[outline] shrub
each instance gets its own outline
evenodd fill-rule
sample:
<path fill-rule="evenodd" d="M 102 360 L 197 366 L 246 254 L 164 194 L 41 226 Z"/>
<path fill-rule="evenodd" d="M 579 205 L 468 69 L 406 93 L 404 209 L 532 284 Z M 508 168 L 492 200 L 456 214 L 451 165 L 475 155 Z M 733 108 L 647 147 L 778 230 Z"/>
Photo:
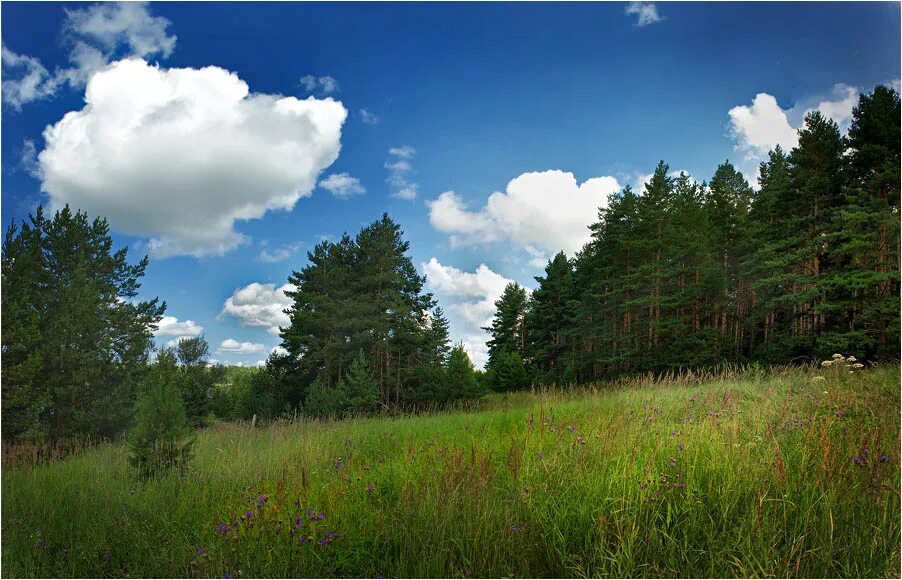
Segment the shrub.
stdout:
<path fill-rule="evenodd" d="M 164 350 L 151 370 L 137 400 L 135 411 L 135 423 L 128 437 L 131 464 L 136 467 L 143 478 L 158 476 L 172 470 L 183 471 L 190 461 L 193 439 L 189 438 L 184 406 L 178 382 L 179 373 L 172 352 Z"/>
<path fill-rule="evenodd" d="M 331 388 L 326 386 L 318 379 L 308 387 L 305 401 L 303 407 L 304 412 L 309 415 L 316 416 L 335 416 L 341 413 L 345 405 L 343 394 L 338 388 Z"/>

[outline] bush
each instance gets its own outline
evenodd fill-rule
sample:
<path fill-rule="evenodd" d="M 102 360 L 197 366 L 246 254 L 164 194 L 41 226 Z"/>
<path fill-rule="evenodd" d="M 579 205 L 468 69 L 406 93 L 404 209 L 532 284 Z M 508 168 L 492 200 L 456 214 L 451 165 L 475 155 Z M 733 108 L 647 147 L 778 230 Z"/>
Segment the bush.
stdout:
<path fill-rule="evenodd" d="M 339 389 L 327 387 L 318 379 L 309 386 L 303 408 L 304 412 L 309 415 L 321 417 L 328 416 L 336 416 L 340 414 L 344 408 L 346 403 L 343 394 Z"/>
<path fill-rule="evenodd" d="M 189 438 L 184 406 L 178 383 L 179 375 L 174 356 L 168 351 L 162 351 L 151 371 L 139 395 L 135 410 L 135 423 L 128 437 L 131 464 L 136 467 L 143 478 L 158 476 L 172 470 L 183 471 L 187 466 L 191 457 L 193 439 Z"/>

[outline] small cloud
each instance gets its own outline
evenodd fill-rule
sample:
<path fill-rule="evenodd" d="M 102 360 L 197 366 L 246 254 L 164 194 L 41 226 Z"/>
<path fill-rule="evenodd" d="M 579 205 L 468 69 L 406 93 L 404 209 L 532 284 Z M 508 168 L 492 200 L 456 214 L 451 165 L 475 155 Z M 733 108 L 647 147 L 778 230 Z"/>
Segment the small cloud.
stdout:
<path fill-rule="evenodd" d="M 321 180 L 318 185 L 322 188 L 327 190 L 334 196 L 341 199 L 346 199 L 354 195 L 364 194 L 366 191 L 365 187 L 361 184 L 359 179 L 346 173 L 340 173 L 336 174 L 332 174 Z"/>
<path fill-rule="evenodd" d="M 257 354 L 265 352 L 265 347 L 262 343 L 241 342 L 231 339 L 225 339 L 220 345 L 217 351 L 218 354 L 233 354 L 244 355 Z"/>
<path fill-rule="evenodd" d="M 664 20 L 660 15 L 654 2 L 630 2 L 625 9 L 625 14 L 637 16 L 636 26 L 643 27 Z"/>
<path fill-rule="evenodd" d="M 171 316 L 164 316 L 157 324 L 157 329 L 154 333 L 155 336 L 177 336 L 181 338 L 198 336 L 203 333 L 203 327 L 191 320 L 179 321 L 177 317 Z"/>
<path fill-rule="evenodd" d="M 414 170 L 410 160 L 415 156 L 416 151 L 412 146 L 405 145 L 400 147 L 393 147 L 389 149 L 389 155 L 393 158 L 386 162 L 384 166 L 388 171 L 388 176 L 386 181 L 392 189 L 391 196 L 401 199 L 408 200 L 414 200 L 418 192 L 418 184 L 411 181 L 410 177 Z"/>
<path fill-rule="evenodd" d="M 280 346 L 276 346 L 271 349 L 270 354 L 272 355 L 285 356 L 289 354 L 287 350 L 284 347 Z"/>
<path fill-rule="evenodd" d="M 416 149 L 410 146 L 405 145 L 400 147 L 393 147 L 389 149 L 389 154 L 398 157 L 402 159 L 410 159 L 414 157 L 416 153 Z"/>
<path fill-rule="evenodd" d="M 359 109 L 359 115 L 362 122 L 369 125 L 374 126 L 378 124 L 380 119 L 379 117 L 365 108 Z"/>
<path fill-rule="evenodd" d="M 19 157 L 19 165 L 27 174 L 36 179 L 40 179 L 41 175 L 40 166 L 38 162 L 36 147 L 34 141 L 27 139 L 23 141 L 23 143 Z"/>
<path fill-rule="evenodd" d="M 265 248 L 259 253 L 259 261 L 266 263 L 276 263 L 284 260 L 294 255 L 303 245 L 300 242 L 281 246 L 271 252 Z"/>
<path fill-rule="evenodd" d="M 330 76 L 323 76 L 317 77 L 309 74 L 300 78 L 299 82 L 307 93 L 311 93 L 318 92 L 325 95 L 337 92 L 340 90 L 337 80 Z"/>

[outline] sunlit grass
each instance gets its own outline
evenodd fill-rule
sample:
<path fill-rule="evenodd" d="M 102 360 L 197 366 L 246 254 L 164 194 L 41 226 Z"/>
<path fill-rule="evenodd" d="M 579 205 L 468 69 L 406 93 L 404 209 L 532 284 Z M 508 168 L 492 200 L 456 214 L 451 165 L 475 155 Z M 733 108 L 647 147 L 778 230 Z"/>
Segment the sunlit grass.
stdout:
<path fill-rule="evenodd" d="M 136 481 L 122 445 L 108 445 L 53 464 L 3 469 L 2 571 L 5 576 L 289 576 L 420 577 L 481 576 L 883 577 L 900 575 L 900 424 L 899 368 L 883 368 L 852 375 L 818 370 L 730 373 L 715 377 L 628 381 L 593 391 L 522 393 L 487 397 L 478 412 L 332 422 L 296 421 L 252 429 L 249 425 L 222 425 L 199 434 L 191 474 L 143 483 Z"/>

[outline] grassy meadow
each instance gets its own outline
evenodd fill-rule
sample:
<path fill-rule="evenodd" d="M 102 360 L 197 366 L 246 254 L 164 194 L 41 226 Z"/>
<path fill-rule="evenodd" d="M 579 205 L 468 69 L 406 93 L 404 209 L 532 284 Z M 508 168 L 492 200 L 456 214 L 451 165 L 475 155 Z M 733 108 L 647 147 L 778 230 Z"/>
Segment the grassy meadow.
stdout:
<path fill-rule="evenodd" d="M 2 473 L 2 574 L 7 577 L 333 577 L 761 577 L 900 577 L 900 371 L 886 366 L 849 375 L 843 368 L 753 370 L 665 379 L 634 379 L 598 386 L 598 390 L 548 391 L 488 396 L 475 410 L 416 417 L 391 417 L 337 421 L 286 421 L 267 426 L 223 424 L 198 433 L 190 473 L 139 482 L 128 464 L 125 444 L 104 445 L 64 460 L 36 465 L 4 466 Z"/>

